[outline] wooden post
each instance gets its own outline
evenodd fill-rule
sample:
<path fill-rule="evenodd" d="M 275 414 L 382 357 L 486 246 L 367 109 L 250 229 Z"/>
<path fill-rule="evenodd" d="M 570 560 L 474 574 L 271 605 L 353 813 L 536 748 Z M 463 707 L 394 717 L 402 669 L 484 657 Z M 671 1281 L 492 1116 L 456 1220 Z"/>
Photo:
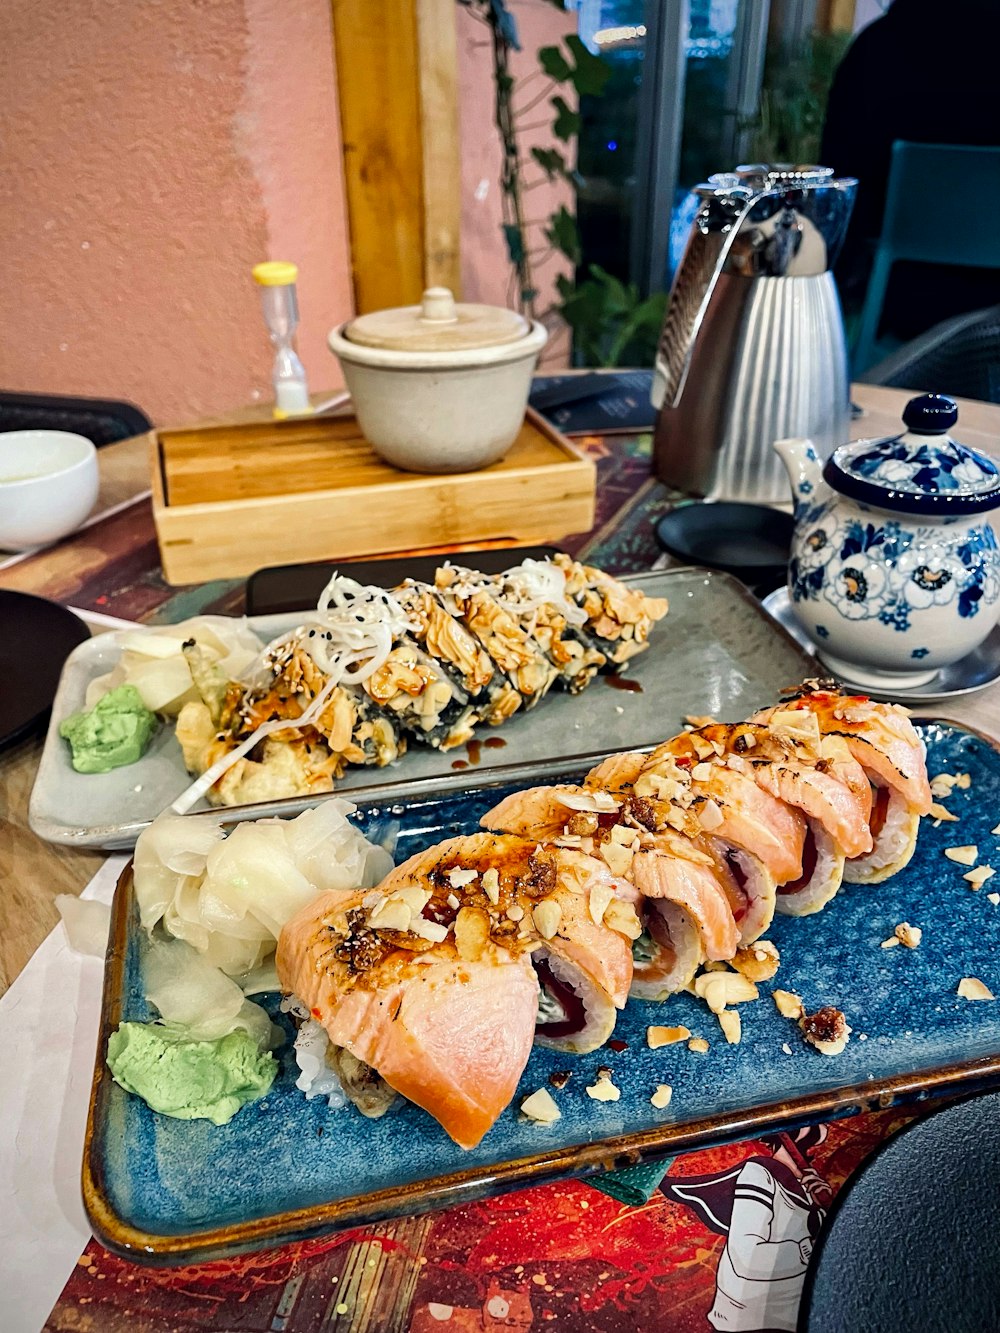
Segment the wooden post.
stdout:
<path fill-rule="evenodd" d="M 457 51 L 454 0 L 331 0 L 334 32 L 356 309 L 360 312 L 417 302 L 425 286 L 444 285 L 459 294 L 460 173 L 457 112 Z"/>
<path fill-rule="evenodd" d="M 820 31 L 829 32 L 853 32 L 857 0 L 820 0 L 817 13 L 817 27 Z"/>

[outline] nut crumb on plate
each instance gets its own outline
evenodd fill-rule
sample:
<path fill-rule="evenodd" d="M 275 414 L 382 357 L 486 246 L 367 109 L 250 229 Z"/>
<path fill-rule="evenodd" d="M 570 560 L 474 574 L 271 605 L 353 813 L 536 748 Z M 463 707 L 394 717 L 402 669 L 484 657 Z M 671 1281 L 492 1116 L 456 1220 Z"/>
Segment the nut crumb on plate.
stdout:
<path fill-rule="evenodd" d="M 671 1085 L 659 1084 L 650 1099 L 652 1105 L 657 1109 L 665 1109 L 670 1103 L 672 1096 L 672 1089 Z"/>
<path fill-rule="evenodd" d="M 948 859 L 968 867 L 973 867 L 978 859 L 978 845 L 965 845 L 961 846 L 944 848 L 944 854 Z"/>
<path fill-rule="evenodd" d="M 930 805 L 929 815 L 935 822 L 936 825 L 943 821 L 948 822 L 957 822 L 959 817 L 938 803 L 935 802 Z"/>
<path fill-rule="evenodd" d="M 991 867 L 986 865 L 978 865 L 961 877 L 968 882 L 974 890 L 979 890 L 985 882 L 995 874 L 995 870 Z"/>
<path fill-rule="evenodd" d="M 561 1118 L 561 1114 L 554 1100 L 546 1088 L 540 1088 L 523 1100 L 520 1108 L 523 1114 L 529 1118 L 539 1123 L 549 1124 Z"/>
<path fill-rule="evenodd" d="M 699 1037 L 694 1037 L 688 1043 L 688 1049 L 693 1052 L 698 1053 L 706 1053 L 710 1048 L 709 1043 L 706 1039 Z"/>
<path fill-rule="evenodd" d="M 685 1040 L 691 1037 L 690 1029 L 682 1025 L 672 1027 L 653 1025 L 647 1027 L 647 1044 L 650 1049 L 656 1049 Z"/>
<path fill-rule="evenodd" d="M 592 1099 L 604 1102 L 618 1101 L 621 1094 L 620 1090 L 613 1082 L 610 1075 L 605 1076 L 603 1071 L 599 1071 L 596 1084 L 586 1086 L 586 1092 Z"/>
<path fill-rule="evenodd" d="M 790 1056 L 792 1053 L 792 1049 L 789 1044 L 786 1042 L 782 1044 L 781 1049 L 785 1054 Z"/>
<path fill-rule="evenodd" d="M 728 1044 L 739 1044 L 742 1036 L 742 1028 L 740 1014 L 735 1010 L 723 1009 L 717 1016 Z"/>
<path fill-rule="evenodd" d="M 843 1012 L 832 1006 L 824 1006 L 813 1014 L 803 1016 L 799 1022 L 805 1039 L 824 1055 L 833 1056 L 842 1053 L 847 1044 L 851 1030 Z"/>
<path fill-rule="evenodd" d="M 972 1001 L 981 1001 L 994 1000 L 995 996 L 980 979 L 972 977 L 966 977 L 961 979 L 957 988 L 957 994 L 962 998 Z"/>
<path fill-rule="evenodd" d="M 1000 893 L 992 892 L 986 895 L 987 900 L 996 907 L 1000 903 Z"/>
<path fill-rule="evenodd" d="M 901 942 L 899 938 L 895 935 L 894 935 L 882 941 L 880 945 L 881 949 L 889 949 L 898 947 Z"/>
<path fill-rule="evenodd" d="M 803 1016 L 804 1010 L 801 998 L 796 994 L 787 990 L 777 989 L 772 992 L 772 997 L 779 1012 L 784 1017 L 797 1020 Z"/>
<path fill-rule="evenodd" d="M 777 972 L 780 961 L 780 955 L 775 945 L 767 940 L 757 940 L 751 944 L 739 949 L 732 961 L 732 966 L 750 982 L 758 982 L 771 979 Z"/>
<path fill-rule="evenodd" d="M 910 949 L 915 949 L 920 945 L 922 937 L 922 929 L 911 925 L 907 922 L 902 922 L 895 927 L 894 936 L 901 944 Z"/>

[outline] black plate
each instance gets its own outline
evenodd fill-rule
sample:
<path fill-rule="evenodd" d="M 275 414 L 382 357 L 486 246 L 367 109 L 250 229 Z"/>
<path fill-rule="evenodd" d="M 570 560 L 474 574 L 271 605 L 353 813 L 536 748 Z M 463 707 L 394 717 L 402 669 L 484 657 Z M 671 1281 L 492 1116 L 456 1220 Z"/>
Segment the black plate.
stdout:
<path fill-rule="evenodd" d="M 697 502 L 676 508 L 659 520 L 656 526 L 656 536 L 661 546 L 670 554 L 686 562 L 730 573 L 756 589 L 771 589 L 784 583 L 794 523 L 791 515 L 768 507 L 732 502 Z"/>
<path fill-rule="evenodd" d="M 76 646 L 90 637 L 87 625 L 71 612 L 56 603 L 18 592 L 0 590 L 0 748 L 10 744 L 36 729 L 41 729 L 48 717 L 65 660 Z"/>
<path fill-rule="evenodd" d="M 1000 1329 L 1000 1272 L 996 1250 L 997 1225 L 1000 1220 L 1000 1138 L 1000 1093 L 960 1101 L 906 1128 L 886 1143 L 844 1188 L 818 1240 L 806 1282 L 799 1323 L 800 1333 L 977 1333 Z"/>
<path fill-rule="evenodd" d="M 488 574 L 499 573 L 527 558 L 542 559 L 556 555 L 556 548 L 549 546 L 514 548 L 489 548 L 466 551 L 456 555 L 403 556 L 380 559 L 285 565 L 258 570 L 248 578 L 246 592 L 247 615 L 258 615 L 289 612 L 313 608 L 335 570 L 362 583 L 390 589 L 408 578 L 432 582 L 435 570 L 448 559 Z"/>

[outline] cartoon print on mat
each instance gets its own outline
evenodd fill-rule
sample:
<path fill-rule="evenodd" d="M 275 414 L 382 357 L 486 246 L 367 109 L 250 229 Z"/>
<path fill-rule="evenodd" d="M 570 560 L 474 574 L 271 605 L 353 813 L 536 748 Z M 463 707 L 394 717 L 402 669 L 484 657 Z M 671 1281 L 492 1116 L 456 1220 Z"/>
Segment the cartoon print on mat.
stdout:
<path fill-rule="evenodd" d="M 828 1128 L 821 1124 L 763 1141 L 773 1156 L 754 1156 L 720 1173 L 664 1181 L 661 1188 L 666 1197 L 691 1209 L 713 1231 L 727 1238 L 718 1262 L 715 1301 L 706 1318 L 713 1329 L 755 1333 L 795 1332 L 805 1276 L 814 1241 L 834 1192 L 810 1166 L 808 1152 L 823 1142 Z"/>

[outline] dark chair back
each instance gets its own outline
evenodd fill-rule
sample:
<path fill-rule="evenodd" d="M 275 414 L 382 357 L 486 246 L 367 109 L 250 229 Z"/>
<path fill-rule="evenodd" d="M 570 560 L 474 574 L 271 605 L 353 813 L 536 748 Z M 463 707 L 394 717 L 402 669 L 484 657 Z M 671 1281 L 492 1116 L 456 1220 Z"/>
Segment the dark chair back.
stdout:
<path fill-rule="evenodd" d="M 0 391 L 0 431 L 31 429 L 61 430 L 81 435 L 91 440 L 97 448 L 152 430 L 152 423 L 140 409 L 129 402 Z"/>
<path fill-rule="evenodd" d="M 1000 403 L 1000 304 L 941 322 L 884 359 L 860 377 L 863 382 Z"/>

